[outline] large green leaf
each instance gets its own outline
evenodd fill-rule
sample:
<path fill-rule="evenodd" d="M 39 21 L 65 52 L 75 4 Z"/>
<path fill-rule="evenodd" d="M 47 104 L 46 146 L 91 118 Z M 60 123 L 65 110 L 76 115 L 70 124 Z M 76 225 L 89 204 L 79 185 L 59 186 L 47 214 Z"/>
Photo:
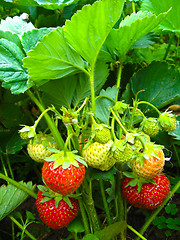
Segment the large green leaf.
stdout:
<path fill-rule="evenodd" d="M 28 87 L 27 82 L 27 75 L 26 71 L 22 65 L 22 60 L 25 56 L 25 55 L 22 49 L 21 49 L 14 43 L 5 39 L 0 39 L 0 80 L 5 82 L 3 82 L 2 86 L 6 88 L 11 89 L 12 93 L 18 94 L 26 91 Z"/>
<path fill-rule="evenodd" d="M 135 95 L 139 90 L 144 90 L 144 92 L 139 93 L 138 98 L 140 100 L 144 100 L 149 102 L 156 106 L 159 109 L 166 106 L 170 103 L 177 99 L 180 99 L 180 72 L 176 72 L 173 67 L 169 66 L 167 63 L 163 62 L 152 62 L 149 66 L 142 69 L 135 74 L 132 78 L 132 89 Z"/>
<path fill-rule="evenodd" d="M 180 32 L 180 4 L 179 0 L 163 0 L 159 1 L 155 0 L 143 0 L 141 7 L 141 8 L 144 12 L 144 10 L 150 11 L 153 13 L 158 14 L 166 11 L 172 8 L 170 12 L 165 19 L 159 26 L 161 29 L 176 32 Z"/>
<path fill-rule="evenodd" d="M 7 17 L 4 21 L 2 18 L 0 26 L 0 30 L 6 31 L 10 31 L 10 32 L 18 35 L 22 35 L 22 33 L 35 28 L 32 23 L 28 23 L 21 18 L 21 17 L 16 16 L 12 18 L 11 17 Z"/>
<path fill-rule="evenodd" d="M 10 185 L 2 185 L 0 188 L 0 220 L 1 220 L 9 214 L 21 204 L 28 196 L 28 194 L 21 190 L 17 188 L 13 185 L 9 184 Z M 32 182 L 28 182 L 27 184 L 22 182 L 19 183 L 30 189 L 33 189 Z"/>
<path fill-rule="evenodd" d="M 66 21 L 65 26 L 65 36 L 73 48 L 87 61 L 91 64 L 94 64 L 96 60 L 100 50 L 108 35 L 111 30 L 120 17 L 124 3 L 124 0 L 103 0 L 101 1 L 97 1 L 92 5 L 85 5 L 82 9 L 72 16 L 71 21 Z"/>
<path fill-rule="evenodd" d="M 27 6 L 38 6 L 37 2 L 34 0 L 3 0 L 10 3 L 16 3 L 20 5 Z"/>
<path fill-rule="evenodd" d="M 15 43 L 19 48 L 22 48 L 22 44 L 20 39 L 18 35 L 16 34 L 11 33 L 13 32 L 8 31 L 4 31 L 0 30 L 0 39 L 3 38 L 1 39 L 6 39 L 11 42 Z"/>
<path fill-rule="evenodd" d="M 157 17 L 156 15 L 149 12 L 144 12 L 140 11 L 136 13 L 132 13 L 130 16 L 128 16 L 120 23 L 120 25 L 119 29 L 113 29 L 110 33 L 107 39 L 106 44 L 107 49 L 113 54 L 117 55 L 121 61 L 125 59 L 124 58 L 129 49 L 134 45 L 136 41 L 151 31 L 157 26 L 158 26 L 161 21 L 166 17 L 167 13 L 159 14 Z"/>
<path fill-rule="evenodd" d="M 59 108 L 62 106 L 64 106 L 70 109 L 72 101 L 77 84 L 77 77 L 76 75 L 72 75 L 74 76 L 66 77 L 61 79 L 50 81 L 47 83 L 41 86 L 40 89 L 43 93 L 42 98 L 43 98 L 43 102 L 48 106 L 49 106 L 52 104 Z"/>
<path fill-rule="evenodd" d="M 57 28 L 56 30 L 52 31 L 42 39 L 42 41 L 38 43 L 34 49 L 28 52 L 28 57 L 24 59 L 24 65 L 28 70 L 29 75 L 31 80 L 33 80 L 36 84 L 40 85 L 44 83 L 44 79 L 57 79 L 64 77 L 71 74 L 76 74 L 74 73 L 85 71 L 84 67 L 84 63 L 81 57 L 72 49 L 68 45 L 64 37 L 63 28 Z"/>

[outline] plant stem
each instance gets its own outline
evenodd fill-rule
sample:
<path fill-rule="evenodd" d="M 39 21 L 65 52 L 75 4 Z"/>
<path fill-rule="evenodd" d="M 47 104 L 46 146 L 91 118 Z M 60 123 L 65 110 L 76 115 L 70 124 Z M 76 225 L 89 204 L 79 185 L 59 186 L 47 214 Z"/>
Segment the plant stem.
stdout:
<path fill-rule="evenodd" d="M 136 12 L 135 8 L 135 4 L 133 0 L 132 3 L 132 10 L 134 14 Z"/>
<path fill-rule="evenodd" d="M 119 90 L 120 88 L 121 80 L 122 68 L 123 66 L 121 62 L 118 70 L 117 79 L 116 85 L 117 89 L 117 91 L 115 100 L 115 104 L 118 100 Z"/>
<path fill-rule="evenodd" d="M 11 184 L 25 192 L 32 197 L 36 199 L 37 197 L 36 193 L 35 193 L 31 190 L 25 186 L 18 182 L 17 182 L 14 180 L 6 176 L 1 173 L 0 174 L 0 178 L 3 179 Z"/>
<path fill-rule="evenodd" d="M 110 110 L 112 113 L 114 117 L 119 124 L 122 129 L 123 130 L 125 134 L 127 134 L 127 130 L 125 128 L 122 124 L 118 117 L 116 115 L 112 108 L 110 108 Z"/>
<path fill-rule="evenodd" d="M 92 112 L 95 116 L 95 95 L 94 80 L 94 64 L 91 69 L 90 76 L 89 78 L 90 82 L 91 96 Z"/>
<path fill-rule="evenodd" d="M 61 136 L 61 135 L 56 127 L 56 126 L 50 117 L 46 112 L 44 115 L 44 116 L 51 131 L 59 148 L 62 149 L 63 149 L 64 145 L 64 142 Z M 31 99 L 38 107 L 41 111 L 42 112 L 46 111 L 45 110 L 44 106 L 42 105 L 30 90 L 28 90 L 27 93 L 28 95 Z"/>
<path fill-rule="evenodd" d="M 9 177 L 8 176 L 8 174 L 4 163 L 2 155 L 1 156 L 1 160 L 4 172 L 5 176 Z"/>
<path fill-rule="evenodd" d="M 90 233 L 89 226 L 89 224 L 85 209 L 83 203 L 82 198 L 79 198 L 78 201 L 79 201 L 79 205 L 80 209 L 83 222 L 85 230 L 85 234 L 86 234 Z M 77 188 L 76 193 L 80 193 L 79 188 L 78 190 Z"/>
<path fill-rule="evenodd" d="M 108 226 L 109 224 L 110 226 L 112 222 L 111 221 L 110 213 L 109 210 L 107 202 L 105 193 L 104 188 L 104 184 L 102 179 L 99 179 L 101 193 L 104 206 L 107 219 Z"/>
<path fill-rule="evenodd" d="M 24 228 L 13 216 L 9 215 L 9 217 L 21 230 L 25 232 L 28 236 L 29 237 L 33 240 L 38 240 L 33 236 L 25 229 Z"/>
<path fill-rule="evenodd" d="M 9 155 L 7 153 L 6 157 L 8 166 L 10 173 L 12 179 L 14 179 L 14 177 L 12 169 L 10 164 Z"/>
<path fill-rule="evenodd" d="M 126 226 L 139 237 L 144 240 L 148 240 L 143 236 L 137 231 L 129 225 Z"/>
<path fill-rule="evenodd" d="M 141 101 L 137 103 L 137 105 L 141 104 L 145 104 L 150 106 L 159 114 L 157 115 L 161 115 L 161 112 L 152 104 L 148 102 L 144 101 Z"/>
<path fill-rule="evenodd" d="M 168 202 L 179 188 L 180 186 L 180 181 L 178 181 L 178 182 L 173 188 L 168 196 L 162 204 L 162 205 L 155 210 L 150 216 L 141 229 L 139 233 L 142 235 L 143 235 L 146 230 L 158 214 Z M 138 237 L 134 240 L 139 240 L 139 237 Z"/>
<path fill-rule="evenodd" d="M 83 191 L 84 189 L 83 194 L 83 199 L 86 206 L 92 222 L 94 232 L 99 231 L 100 229 L 100 225 L 97 213 L 94 205 L 94 201 L 92 197 L 91 180 L 88 185 L 87 179 L 84 179 L 83 184 L 82 182 Z"/>
<path fill-rule="evenodd" d="M 166 60 L 168 54 L 170 50 L 171 45 L 175 35 L 175 32 L 173 32 L 170 38 L 170 40 L 167 48 L 165 54 L 163 58 L 163 60 Z"/>

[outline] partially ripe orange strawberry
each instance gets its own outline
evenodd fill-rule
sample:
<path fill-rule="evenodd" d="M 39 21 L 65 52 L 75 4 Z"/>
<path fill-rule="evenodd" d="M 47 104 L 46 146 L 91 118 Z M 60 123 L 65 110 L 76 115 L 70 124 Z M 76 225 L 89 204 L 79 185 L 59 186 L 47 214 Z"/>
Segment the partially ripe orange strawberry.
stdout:
<path fill-rule="evenodd" d="M 153 144 L 146 144 L 146 148 L 143 152 L 139 152 L 136 158 L 132 159 L 132 160 L 130 163 L 132 170 L 135 174 L 142 178 L 148 179 L 152 179 L 162 171 L 165 163 L 165 157 L 162 149 L 160 146 Z"/>

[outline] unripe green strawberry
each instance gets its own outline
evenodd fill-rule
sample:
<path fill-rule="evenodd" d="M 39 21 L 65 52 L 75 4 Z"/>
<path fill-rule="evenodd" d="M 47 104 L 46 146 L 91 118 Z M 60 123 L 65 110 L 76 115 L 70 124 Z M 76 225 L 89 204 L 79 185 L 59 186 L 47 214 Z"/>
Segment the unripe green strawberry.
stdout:
<path fill-rule="evenodd" d="M 53 137 L 46 134 L 37 134 L 36 137 L 30 140 L 27 146 L 27 150 L 29 155 L 34 161 L 42 163 L 46 157 L 47 157 L 53 153 L 47 149 L 50 148 L 57 148 L 57 145 L 54 140 Z"/>
<path fill-rule="evenodd" d="M 20 138 L 24 140 L 28 140 L 29 139 L 28 134 L 28 132 L 20 132 Z"/>
<path fill-rule="evenodd" d="M 166 131 L 167 132 L 172 132 L 176 130 L 177 122 L 175 115 L 171 114 L 173 113 L 167 112 L 165 112 L 161 114 L 158 119 L 159 124 L 162 130 Z"/>
<path fill-rule="evenodd" d="M 157 135 L 159 131 L 159 126 L 158 122 L 156 118 L 145 118 L 141 124 L 141 127 L 143 132 L 151 137 L 153 137 Z"/>
<path fill-rule="evenodd" d="M 111 155 L 110 150 L 111 147 L 113 143 L 112 139 L 105 144 L 102 144 L 97 142 L 91 143 L 87 148 L 83 150 L 83 157 L 84 157 L 87 164 L 92 167 L 98 169 L 102 171 L 107 171 L 115 164 L 115 160 L 113 156 Z"/>
<path fill-rule="evenodd" d="M 104 144 L 108 142 L 110 139 L 111 141 L 111 134 L 110 129 L 106 126 L 102 124 L 95 124 L 95 134 L 94 139 L 93 137 L 94 142 L 98 142 Z"/>
<path fill-rule="evenodd" d="M 131 144 L 127 143 L 126 140 L 116 140 L 113 145 L 111 149 L 113 153 L 113 155 L 116 161 L 120 163 L 126 163 L 132 160 L 134 156 L 133 151 Z"/>

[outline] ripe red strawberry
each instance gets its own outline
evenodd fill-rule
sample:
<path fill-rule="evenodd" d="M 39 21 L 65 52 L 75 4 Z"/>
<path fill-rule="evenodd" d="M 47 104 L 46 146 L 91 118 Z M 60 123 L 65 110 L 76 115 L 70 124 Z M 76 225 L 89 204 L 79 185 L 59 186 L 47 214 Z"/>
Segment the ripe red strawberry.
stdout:
<path fill-rule="evenodd" d="M 77 190 L 81 184 L 84 178 L 85 174 L 85 167 L 83 159 L 79 156 L 78 156 L 71 152 L 66 152 L 66 156 L 63 151 L 56 151 L 58 152 L 51 155 L 51 156 L 45 159 L 42 170 L 42 176 L 44 180 L 47 185 L 51 190 L 60 194 L 65 195 L 70 194 Z"/>
<path fill-rule="evenodd" d="M 141 188 L 139 192 L 138 189 L 138 185 L 134 185 L 132 178 L 126 177 L 123 179 L 122 186 L 122 192 L 127 201 L 133 206 L 141 208 L 154 209 L 161 205 L 169 193 L 170 189 L 170 183 L 167 177 L 162 173 L 160 173 L 160 174 L 153 178 L 153 180 L 155 184 L 151 182 L 147 183 L 144 183 Z M 130 183 L 132 179 L 132 185 L 131 187 Z"/>
<path fill-rule="evenodd" d="M 161 172 L 163 168 L 165 163 L 165 159 L 163 151 L 160 146 L 153 144 L 150 143 L 145 145 L 146 147 L 146 149 L 142 152 L 143 153 L 139 152 L 137 157 L 133 159 L 132 160 L 130 163 L 132 169 L 135 174 L 142 178 L 149 179 L 151 179 L 157 175 Z"/>
<path fill-rule="evenodd" d="M 53 198 L 48 198 L 44 196 L 42 191 L 39 190 L 37 195 L 36 204 L 37 209 L 42 222 L 51 228 L 56 229 L 62 228 L 66 226 L 77 216 L 79 208 L 78 201 L 77 199 L 73 198 L 69 198 L 70 204 L 70 205 L 63 199 L 64 198 L 59 196 L 59 200 L 57 205 L 56 200 Z M 48 193 L 44 194 L 47 195 L 47 194 Z"/>

